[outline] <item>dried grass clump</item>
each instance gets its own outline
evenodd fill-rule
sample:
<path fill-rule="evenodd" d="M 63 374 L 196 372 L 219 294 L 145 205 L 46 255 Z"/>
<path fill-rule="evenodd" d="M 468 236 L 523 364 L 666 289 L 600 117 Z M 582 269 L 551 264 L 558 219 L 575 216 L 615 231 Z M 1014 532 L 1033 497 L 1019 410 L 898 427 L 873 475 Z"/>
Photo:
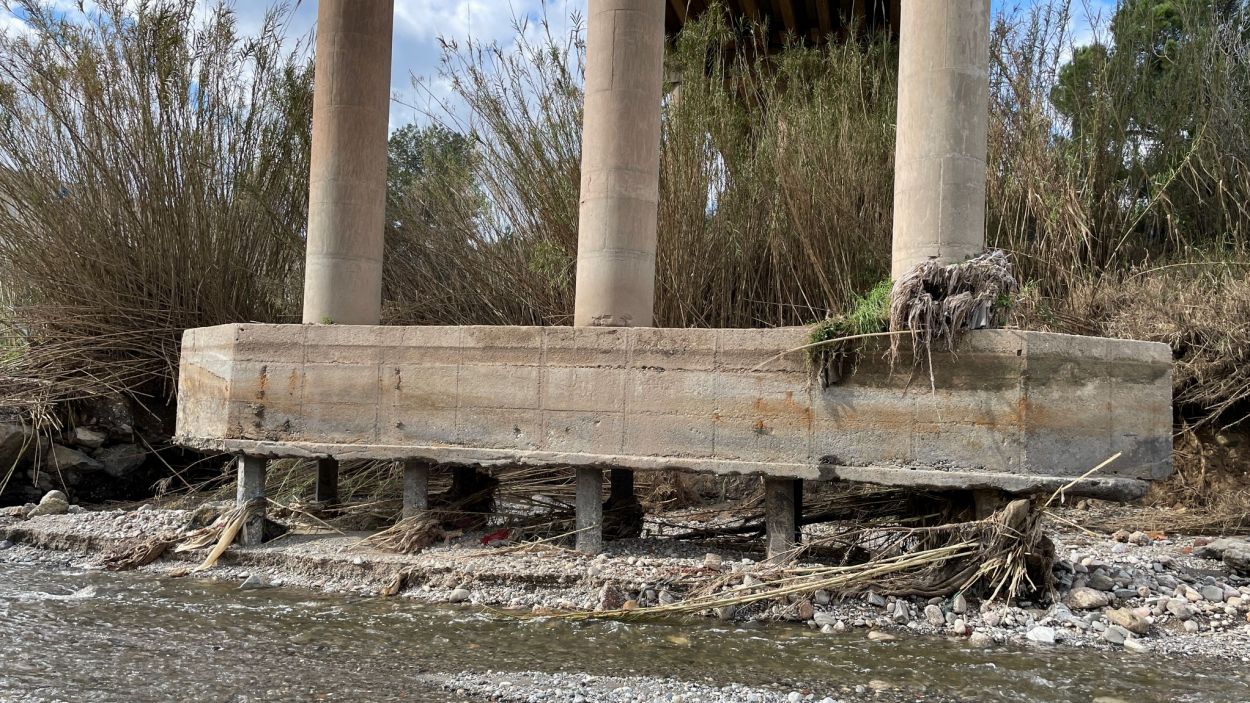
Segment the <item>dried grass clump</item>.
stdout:
<path fill-rule="evenodd" d="M 252 36 L 243 34 L 225 4 L 204 7 L 194 0 L 158 0 L 143 3 L 103 0 L 84 13 L 36 0 L 5 2 L 21 15 L 29 31 L 0 33 L 0 301 L 0 406 L 20 409 L 34 419 L 53 423 L 63 403 L 103 394 L 126 394 L 151 410 L 150 417 L 169 419 L 182 329 L 237 321 L 284 321 L 297 311 L 302 267 L 312 66 L 284 46 L 285 9 L 271 11 Z"/>
<path fill-rule="evenodd" d="M 416 554 L 444 540 L 447 534 L 443 527 L 444 517 L 437 512 L 426 512 L 419 515 L 403 519 L 394 525 L 370 536 L 361 541 L 358 546 L 401 554 Z"/>
<path fill-rule="evenodd" d="M 1191 429 L 1223 430 L 1243 423 L 1250 415 L 1250 278 L 1250 253 L 1242 251 L 1218 257 L 1193 252 L 1189 261 L 1173 261 L 1093 278 L 1071 285 L 1064 297 L 1052 297 L 1034 289 L 1022 297 L 1015 322 L 1036 329 L 1163 342 L 1172 347 L 1174 403 Z"/>
<path fill-rule="evenodd" d="M 177 540 L 171 536 L 158 536 L 150 538 L 137 540 L 127 546 L 105 555 L 100 562 L 103 567 L 110 571 L 122 571 L 136 569 L 154 562 L 164 554 L 168 549 L 176 544 Z"/>
<path fill-rule="evenodd" d="M 788 556 L 799 557 L 806 550 L 836 547 L 846 554 L 871 554 L 863 562 L 816 566 L 782 566 L 777 559 L 764 563 L 752 573 L 760 584 L 749 587 L 734 584 L 743 576 L 718 574 L 706 579 L 680 602 L 646 608 L 570 613 L 557 616 L 573 619 L 602 618 L 635 619 L 677 615 L 696 615 L 719 609 L 806 596 L 823 589 L 845 596 L 871 588 L 874 592 L 902 596 L 950 596 L 957 592 L 978 593 L 991 600 L 1038 593 L 1050 597 L 1054 585 L 1049 574 L 1054 549 L 1042 532 L 1039 507 L 1024 499 L 1014 501 L 984 520 L 920 528 L 893 527 L 852 528 L 841 534 L 811 541 Z"/>
<path fill-rule="evenodd" d="M 908 331 L 916 354 L 928 349 L 933 342 L 942 341 L 952 350 L 962 332 L 1002 324 L 1014 296 L 1019 290 L 1010 261 L 1005 253 L 999 250 L 992 250 L 967 261 L 944 265 L 934 260 L 924 261 L 895 281 L 890 296 L 889 327 L 892 332 Z M 899 337 L 892 338 L 892 353 L 897 354 Z"/>

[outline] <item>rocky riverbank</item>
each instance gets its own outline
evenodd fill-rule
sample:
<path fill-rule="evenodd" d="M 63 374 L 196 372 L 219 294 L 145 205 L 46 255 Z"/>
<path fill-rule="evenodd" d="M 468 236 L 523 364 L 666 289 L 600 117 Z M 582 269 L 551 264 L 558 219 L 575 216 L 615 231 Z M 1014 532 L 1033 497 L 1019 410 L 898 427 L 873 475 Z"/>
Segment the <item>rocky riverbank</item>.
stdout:
<path fill-rule="evenodd" d="M 948 598 L 916 599 L 867 592 L 844 598 L 824 591 L 720 609 L 708 615 L 731 621 L 797 620 L 823 633 L 863 632 L 864 638 L 880 642 L 908 636 L 957 638 L 974 647 L 1013 645 L 1118 649 L 1149 656 L 1199 656 L 1250 662 L 1250 580 L 1244 571 L 1250 544 L 1242 538 L 1218 539 L 1140 532 L 1103 535 L 1071 527 L 1082 522 L 1079 509 L 1061 510 L 1048 528 L 1058 554 L 1054 568 L 1060 602 L 981 602 L 958 594 Z M 464 603 L 526 614 L 645 607 L 675 602 L 714 578 L 722 589 L 740 592 L 764 588 L 770 566 L 748 555 L 658 537 L 610 542 L 606 553 L 593 558 L 551 545 L 482 546 L 483 534 L 466 534 L 412 556 L 383 553 L 360 545 L 366 533 L 291 534 L 255 548 L 232 547 L 205 576 L 252 588 L 283 585 L 359 594 L 387 593 L 429 602 Z M 89 510 L 22 517 L 18 508 L 0 511 L 0 562 L 70 563 L 97 568 L 104 558 L 159 536 L 174 539 L 194 527 L 194 512 L 145 508 L 130 510 Z M 183 576 L 204 557 L 205 549 L 167 555 L 143 569 Z"/>

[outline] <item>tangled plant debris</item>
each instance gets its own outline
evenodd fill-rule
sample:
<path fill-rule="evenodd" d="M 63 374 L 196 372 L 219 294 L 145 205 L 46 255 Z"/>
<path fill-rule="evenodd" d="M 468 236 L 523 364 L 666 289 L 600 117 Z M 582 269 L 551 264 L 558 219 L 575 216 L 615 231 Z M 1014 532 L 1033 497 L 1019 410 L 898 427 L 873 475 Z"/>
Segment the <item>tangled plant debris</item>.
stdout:
<path fill-rule="evenodd" d="M 1002 250 L 991 250 L 967 261 L 944 265 L 935 260 L 924 261 L 896 280 L 890 295 L 889 326 L 891 331 L 908 331 L 917 357 L 935 341 L 944 341 L 947 347 L 953 349 L 961 332 L 1004 324 L 1013 299 L 1020 289 L 1007 255 Z M 891 354 L 897 356 L 900 339 L 896 336 L 892 341 Z"/>

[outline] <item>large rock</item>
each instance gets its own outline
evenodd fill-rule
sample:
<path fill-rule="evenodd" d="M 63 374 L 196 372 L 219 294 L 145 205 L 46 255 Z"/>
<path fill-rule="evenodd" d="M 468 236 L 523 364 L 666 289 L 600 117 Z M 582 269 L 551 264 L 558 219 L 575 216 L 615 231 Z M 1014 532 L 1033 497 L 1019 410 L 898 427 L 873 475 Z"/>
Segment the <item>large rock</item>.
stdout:
<path fill-rule="evenodd" d="M 1026 638 L 1031 641 L 1043 644 L 1056 644 L 1056 632 L 1053 628 L 1044 626 L 1035 626 L 1026 633 Z"/>
<path fill-rule="evenodd" d="M 1115 587 L 1115 583 L 1113 579 L 1105 573 L 1101 571 L 1096 571 L 1089 576 L 1086 584 L 1091 588 L 1100 591 L 1112 591 Z"/>
<path fill-rule="evenodd" d="M 36 452 L 38 441 L 32 429 L 17 422 L 0 422 L 0 465 L 6 469 L 16 465 L 20 466 L 32 460 Z"/>
<path fill-rule="evenodd" d="M 42 471 L 63 472 L 85 472 L 102 470 L 105 465 L 90 456 L 80 451 L 54 443 L 49 452 L 42 458 Z"/>
<path fill-rule="evenodd" d="M 115 436 L 129 436 L 134 430 L 135 418 L 130 402 L 122 395 L 106 395 L 93 397 L 79 402 L 78 417 L 79 422 Z"/>
<path fill-rule="evenodd" d="M 1215 560 L 1222 560 L 1226 551 L 1233 549 L 1245 551 L 1250 549 L 1250 541 L 1240 538 L 1218 538 L 1204 545 L 1196 546 L 1193 551 L 1194 556 Z"/>
<path fill-rule="evenodd" d="M 1244 576 L 1250 576 L 1250 545 L 1243 547 L 1239 547 L 1227 549 L 1223 554 L 1223 562 L 1233 571 Z"/>
<path fill-rule="evenodd" d="M 91 449 L 95 449 L 103 446 L 108 439 L 108 435 L 106 432 L 87 427 L 79 426 L 74 429 L 73 440 L 74 444 Z"/>
<path fill-rule="evenodd" d="M 104 471 L 113 477 L 118 478 L 126 477 L 144 464 L 148 455 L 144 448 L 135 444 L 120 444 L 100 449 L 94 453 L 94 457 L 103 467 Z"/>
<path fill-rule="evenodd" d="M 1144 635 L 1148 632 L 1150 625 L 1146 619 L 1138 615 L 1128 608 L 1119 608 L 1106 611 L 1105 616 L 1112 624 L 1123 628 L 1129 632 L 1140 635 Z"/>
<path fill-rule="evenodd" d="M 1073 609 L 1084 610 L 1093 610 L 1103 608 L 1110 604 L 1111 596 L 1106 592 L 1087 587 L 1079 587 L 1071 591 L 1066 600 L 1068 606 Z"/>
<path fill-rule="evenodd" d="M 39 504 L 27 514 L 31 518 L 43 515 L 59 515 L 67 513 L 69 508 L 68 500 L 65 494 L 61 491 L 53 490 L 44 495 Z"/>

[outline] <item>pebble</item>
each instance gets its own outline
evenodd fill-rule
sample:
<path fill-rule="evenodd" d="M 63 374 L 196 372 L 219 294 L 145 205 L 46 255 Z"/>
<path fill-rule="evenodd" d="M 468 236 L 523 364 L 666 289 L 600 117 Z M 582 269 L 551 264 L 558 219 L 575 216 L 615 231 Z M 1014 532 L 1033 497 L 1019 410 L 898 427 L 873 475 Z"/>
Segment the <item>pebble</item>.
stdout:
<path fill-rule="evenodd" d="M 1110 625 L 1103 634 L 1103 638 L 1107 641 L 1116 644 L 1122 644 L 1128 640 L 1131 636 L 1130 632 L 1126 629 L 1118 625 Z"/>
<path fill-rule="evenodd" d="M 814 599 L 817 605 L 824 606 L 828 606 L 832 601 L 832 596 L 830 592 L 826 590 L 817 590 L 814 594 Z"/>
<path fill-rule="evenodd" d="M 798 618 L 803 621 L 812 620 L 815 614 L 814 607 L 810 601 L 805 599 L 796 604 L 796 613 Z"/>
<path fill-rule="evenodd" d="M 1147 643 L 1139 639 L 1131 638 L 1124 641 L 1124 647 L 1126 651 L 1137 653 L 1148 653 L 1151 649 Z"/>
<path fill-rule="evenodd" d="M 1183 621 L 1192 619 L 1197 614 L 1197 610 L 1190 604 L 1183 599 L 1173 598 L 1167 601 L 1166 610 L 1174 616 Z"/>
<path fill-rule="evenodd" d="M 5 539 L 7 540 L 0 540 L 0 551 L 6 550 L 11 548 L 15 545 L 12 541 Z"/>
<path fill-rule="evenodd" d="M 1113 624 L 1135 634 L 1144 635 L 1149 631 L 1150 624 L 1146 619 L 1129 609 L 1125 608 L 1107 610 L 1104 615 Z"/>
<path fill-rule="evenodd" d="M 951 608 L 954 613 L 959 614 L 963 614 L 967 612 L 968 608 L 968 603 L 963 593 L 957 593 L 953 599 Z"/>
<path fill-rule="evenodd" d="M 253 590 L 266 588 L 270 585 L 258 574 L 249 574 L 242 582 L 239 587 L 240 590 Z"/>
<path fill-rule="evenodd" d="M 468 589 L 462 588 L 457 588 L 452 590 L 448 596 L 448 601 L 451 603 L 461 603 L 469 601 L 472 594 Z"/>
<path fill-rule="evenodd" d="M 1027 632 L 1026 638 L 1030 641 L 1046 644 L 1055 644 L 1056 640 L 1056 632 L 1053 628 L 1045 626 L 1035 626 Z"/>
<path fill-rule="evenodd" d="M 1114 581 L 1102 571 L 1098 571 L 1090 575 L 1086 585 L 1090 588 L 1100 591 L 1110 591 L 1114 589 L 1115 585 Z"/>
<path fill-rule="evenodd" d="M 866 597 L 866 601 L 871 605 L 877 607 L 885 607 L 887 603 L 885 598 L 874 592 L 870 591 Z"/>
<path fill-rule="evenodd" d="M 893 641 L 897 639 L 894 635 L 880 630 L 870 630 L 867 635 L 868 639 L 872 641 L 884 642 Z"/>
<path fill-rule="evenodd" d="M 926 606 L 924 611 L 925 617 L 929 624 L 935 627 L 940 627 L 946 625 L 945 616 L 942 610 L 939 606 L 930 604 Z"/>
<path fill-rule="evenodd" d="M 979 630 L 972 633 L 968 640 L 970 646 L 981 648 L 988 648 L 994 646 L 994 639 L 989 635 Z"/>
<path fill-rule="evenodd" d="M 1224 590 L 1222 587 L 1213 585 L 1207 585 L 1200 588 L 1200 593 L 1205 600 L 1207 601 L 1219 603 L 1224 601 Z"/>

